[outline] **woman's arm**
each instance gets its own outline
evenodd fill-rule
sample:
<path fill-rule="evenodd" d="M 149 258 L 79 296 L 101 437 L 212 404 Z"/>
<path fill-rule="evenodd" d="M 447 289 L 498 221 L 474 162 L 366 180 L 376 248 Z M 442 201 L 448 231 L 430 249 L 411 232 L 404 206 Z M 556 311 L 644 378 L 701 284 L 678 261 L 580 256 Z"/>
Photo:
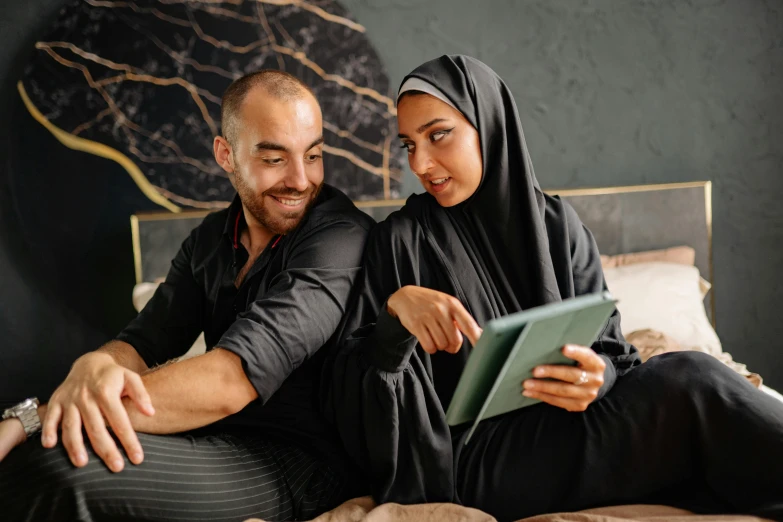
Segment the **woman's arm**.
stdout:
<path fill-rule="evenodd" d="M 406 285 L 419 286 L 418 262 L 420 254 L 407 248 L 408 238 L 405 234 L 391 235 L 389 223 L 380 223 L 368 239 L 363 270 L 355 288 L 354 296 L 325 370 L 324 411 L 336 425 L 347 451 L 371 481 L 373 495 L 378 502 L 392 501 L 401 503 L 444 502 L 456 500 L 450 431 L 441 404 L 422 359 L 427 353 L 417 348 L 417 339 L 403 325 L 400 319 L 389 314 L 387 298 Z"/>
<path fill-rule="evenodd" d="M 582 223 L 574 209 L 567 203 L 563 201 L 570 239 L 574 292 L 575 296 L 601 292 L 607 289 L 597 245 L 590 230 Z M 603 397 L 613 386 L 617 377 L 626 373 L 641 362 L 636 348 L 626 341 L 621 331 L 620 313 L 615 309 L 597 339 L 591 347 L 605 362 L 603 385 L 599 391 L 597 399 Z"/>

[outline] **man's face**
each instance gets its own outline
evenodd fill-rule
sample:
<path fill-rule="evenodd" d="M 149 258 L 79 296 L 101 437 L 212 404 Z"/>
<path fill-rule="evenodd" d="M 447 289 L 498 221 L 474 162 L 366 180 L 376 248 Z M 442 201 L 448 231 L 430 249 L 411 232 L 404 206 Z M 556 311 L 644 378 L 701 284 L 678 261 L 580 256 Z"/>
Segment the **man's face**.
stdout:
<path fill-rule="evenodd" d="M 248 93 L 239 111 L 236 137 L 230 147 L 230 157 L 222 163 L 216 140 L 216 157 L 229 175 L 245 208 L 256 221 L 274 234 L 285 234 L 297 226 L 317 196 L 324 178 L 322 157 L 323 149 L 322 118 L 320 107 L 312 96 L 305 93 L 298 99 L 284 100 L 271 96 L 262 88 L 255 88 Z"/>

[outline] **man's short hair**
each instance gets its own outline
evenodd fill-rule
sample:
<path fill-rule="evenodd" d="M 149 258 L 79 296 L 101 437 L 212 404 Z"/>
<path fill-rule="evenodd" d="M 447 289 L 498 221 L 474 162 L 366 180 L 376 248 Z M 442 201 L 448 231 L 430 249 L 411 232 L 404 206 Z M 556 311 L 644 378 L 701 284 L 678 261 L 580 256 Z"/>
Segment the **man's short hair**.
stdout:
<path fill-rule="evenodd" d="M 299 99 L 308 94 L 315 96 L 311 89 L 298 78 L 286 72 L 274 69 L 267 69 L 248 74 L 232 82 L 223 94 L 221 106 L 221 125 L 223 135 L 230 144 L 234 145 L 238 132 L 239 117 L 241 107 L 248 93 L 256 87 L 263 87 L 268 93 L 276 98 L 286 101 Z"/>

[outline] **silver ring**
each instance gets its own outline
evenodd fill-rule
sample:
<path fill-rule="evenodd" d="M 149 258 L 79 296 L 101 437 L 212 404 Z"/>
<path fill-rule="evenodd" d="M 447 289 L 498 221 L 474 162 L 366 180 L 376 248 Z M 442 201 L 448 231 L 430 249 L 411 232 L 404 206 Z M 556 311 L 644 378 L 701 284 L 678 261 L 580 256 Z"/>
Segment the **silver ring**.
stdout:
<path fill-rule="evenodd" d="M 573 384 L 578 386 L 587 383 L 588 379 L 587 374 L 587 372 L 583 370 L 581 373 L 580 378 L 575 382 Z"/>

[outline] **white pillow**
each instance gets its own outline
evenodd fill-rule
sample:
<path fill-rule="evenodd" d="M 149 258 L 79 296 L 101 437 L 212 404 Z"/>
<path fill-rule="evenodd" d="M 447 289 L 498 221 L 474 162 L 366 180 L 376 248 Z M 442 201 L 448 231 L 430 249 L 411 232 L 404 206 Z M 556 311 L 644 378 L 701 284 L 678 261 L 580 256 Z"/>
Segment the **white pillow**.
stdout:
<path fill-rule="evenodd" d="M 678 342 L 683 350 L 701 351 L 716 356 L 722 352 L 721 343 L 705 312 L 698 268 L 674 263 L 652 262 L 627 265 L 605 269 L 604 273 L 609 290 L 618 301 L 617 307 L 621 315 L 621 330 L 625 336 L 637 330 L 650 329 L 665 333 Z"/>
<path fill-rule="evenodd" d="M 143 309 L 154 294 L 158 287 L 159 283 L 143 282 L 135 285 L 132 294 L 132 301 L 135 309 L 139 312 Z M 202 332 L 188 351 L 178 359 L 180 360 L 205 353 L 206 347 L 204 333 Z"/>
<path fill-rule="evenodd" d="M 143 309 L 154 294 L 159 284 L 160 283 L 143 282 L 135 285 L 132 292 L 132 303 L 137 312 L 139 312 Z"/>

